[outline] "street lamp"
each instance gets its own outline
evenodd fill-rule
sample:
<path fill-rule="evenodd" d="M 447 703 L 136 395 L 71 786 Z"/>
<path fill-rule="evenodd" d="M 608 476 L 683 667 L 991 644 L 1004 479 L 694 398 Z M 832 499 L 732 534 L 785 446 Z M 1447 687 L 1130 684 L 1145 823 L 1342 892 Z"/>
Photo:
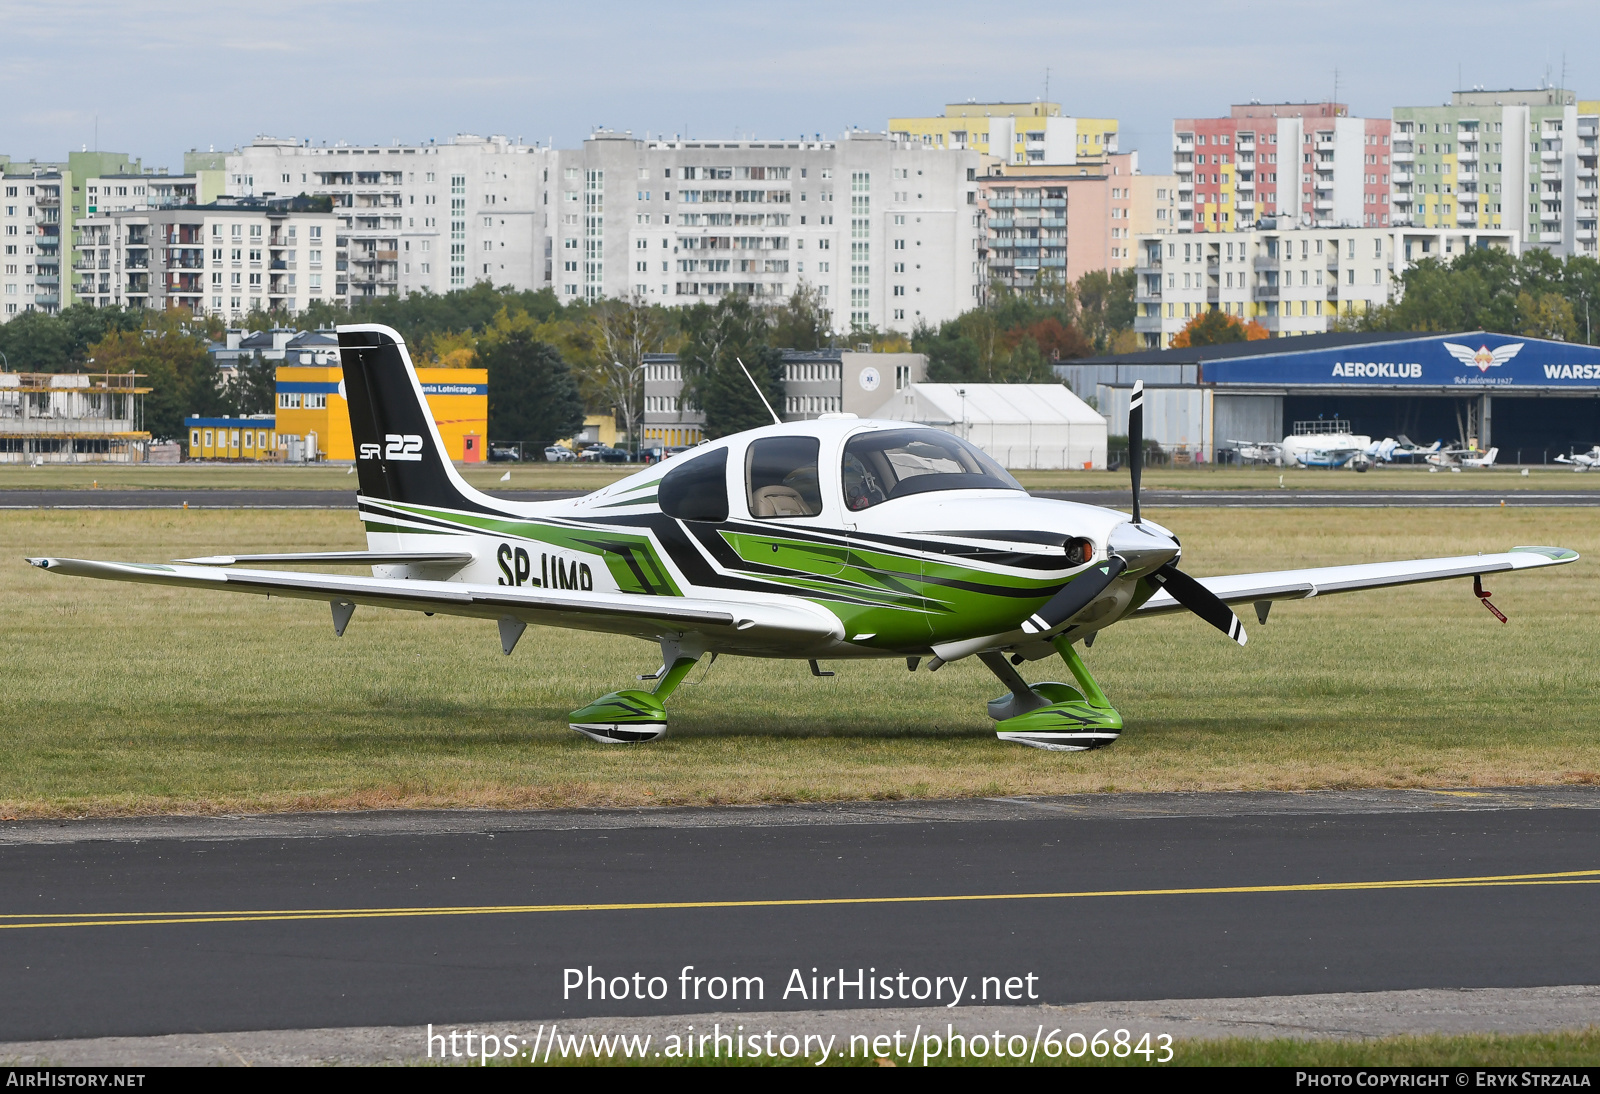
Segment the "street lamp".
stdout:
<path fill-rule="evenodd" d="M 957 393 L 961 400 L 961 411 L 962 439 L 967 439 L 968 432 L 967 419 L 965 408 L 965 403 L 967 392 L 964 387 L 958 389 Z"/>

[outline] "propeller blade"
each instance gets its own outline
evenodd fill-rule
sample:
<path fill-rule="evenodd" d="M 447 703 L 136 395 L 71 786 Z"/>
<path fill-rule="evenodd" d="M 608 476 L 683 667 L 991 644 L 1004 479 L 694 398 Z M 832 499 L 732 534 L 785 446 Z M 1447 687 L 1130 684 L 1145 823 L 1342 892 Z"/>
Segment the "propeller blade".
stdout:
<path fill-rule="evenodd" d="M 1127 567 L 1126 560 L 1114 555 L 1099 565 L 1081 574 L 1071 581 L 1032 616 L 1022 624 L 1022 629 L 1029 634 L 1049 632 L 1085 608 L 1105 590 Z"/>
<path fill-rule="evenodd" d="M 1140 491 L 1143 456 L 1143 412 L 1144 390 L 1143 380 L 1138 380 L 1135 384 L 1130 401 L 1128 427 L 1129 451 L 1129 463 L 1132 491 L 1132 521 L 1140 524 Z"/>
<path fill-rule="evenodd" d="M 1195 579 L 1168 563 L 1149 574 L 1149 580 L 1165 590 L 1180 604 L 1243 646 L 1247 643 L 1248 637 L 1241 622 L 1235 614 L 1221 599 Z"/>

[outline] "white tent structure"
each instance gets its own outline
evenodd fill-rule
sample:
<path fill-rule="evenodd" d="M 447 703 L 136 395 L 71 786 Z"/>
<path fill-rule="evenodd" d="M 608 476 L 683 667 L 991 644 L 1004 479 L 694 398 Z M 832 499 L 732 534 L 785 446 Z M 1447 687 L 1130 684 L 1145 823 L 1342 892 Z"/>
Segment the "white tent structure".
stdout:
<path fill-rule="evenodd" d="M 888 399 L 872 417 L 918 423 L 946 429 L 972 442 L 1009 469 L 1104 469 L 1107 458 L 1107 421 L 1063 384 L 980 384 L 912 383 Z"/>

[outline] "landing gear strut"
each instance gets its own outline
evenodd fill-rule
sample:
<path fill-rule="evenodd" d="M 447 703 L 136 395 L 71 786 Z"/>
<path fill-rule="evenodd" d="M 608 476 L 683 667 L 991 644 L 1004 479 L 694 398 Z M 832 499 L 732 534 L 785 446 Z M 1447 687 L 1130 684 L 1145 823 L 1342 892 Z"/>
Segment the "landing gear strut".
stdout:
<path fill-rule="evenodd" d="M 1076 686 L 1054 681 L 1028 685 L 1000 652 L 979 655 L 1011 693 L 988 703 L 990 717 L 995 718 L 998 739 L 1053 751 L 1081 751 L 1112 744 L 1122 732 L 1122 721 L 1066 636 L 1057 634 L 1052 643 L 1073 676 Z"/>

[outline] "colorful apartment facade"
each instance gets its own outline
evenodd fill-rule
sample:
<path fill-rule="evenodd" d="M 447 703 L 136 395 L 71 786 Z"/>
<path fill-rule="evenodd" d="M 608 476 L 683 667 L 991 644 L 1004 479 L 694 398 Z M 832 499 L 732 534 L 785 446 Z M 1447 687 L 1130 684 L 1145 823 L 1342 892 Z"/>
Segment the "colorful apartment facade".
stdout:
<path fill-rule="evenodd" d="M 1559 88 L 1455 91 L 1450 105 L 1394 108 L 1396 175 L 1395 210 L 1399 222 L 1419 227 L 1505 228 L 1517 232 L 1528 245 L 1543 247 L 1560 256 L 1581 255 L 1596 257 L 1597 197 L 1597 129 L 1600 125 L 1600 101 L 1580 101 L 1575 93 Z"/>
<path fill-rule="evenodd" d="M 1062 115 L 1059 102 L 1012 103 L 971 101 L 946 105 L 943 116 L 891 118 L 888 125 L 892 139 L 939 148 L 976 151 L 991 156 L 1006 165 L 1040 165 L 1059 166 L 1098 162 L 1118 151 L 1118 120 Z"/>
<path fill-rule="evenodd" d="M 1186 232 L 1228 232 L 1261 227 L 1387 227 L 1391 221 L 1391 124 L 1388 119 L 1352 118 L 1345 103 L 1252 103 L 1232 106 L 1228 117 L 1176 119 L 1173 134 L 1174 169 L 1179 175 L 1179 227 Z"/>
<path fill-rule="evenodd" d="M 339 366 L 287 366 L 276 369 L 277 412 L 276 427 L 280 439 L 297 438 L 304 443 L 307 459 L 350 460 L 355 458 L 342 370 Z M 418 368 L 416 372 L 448 456 L 455 461 L 477 462 L 487 458 L 487 369 Z"/>
<path fill-rule="evenodd" d="M 978 179 L 980 201 L 985 211 L 985 258 L 990 278 L 1017 289 L 1032 286 L 1041 271 L 1056 269 L 1065 280 L 1074 281 L 1090 271 L 1130 269 L 1138 262 L 1134 240 L 1142 235 L 1176 232 L 1177 175 L 1140 175 L 1137 152 L 1113 154 L 1101 165 L 1060 168 L 1020 166 L 996 167 L 996 173 Z"/>

